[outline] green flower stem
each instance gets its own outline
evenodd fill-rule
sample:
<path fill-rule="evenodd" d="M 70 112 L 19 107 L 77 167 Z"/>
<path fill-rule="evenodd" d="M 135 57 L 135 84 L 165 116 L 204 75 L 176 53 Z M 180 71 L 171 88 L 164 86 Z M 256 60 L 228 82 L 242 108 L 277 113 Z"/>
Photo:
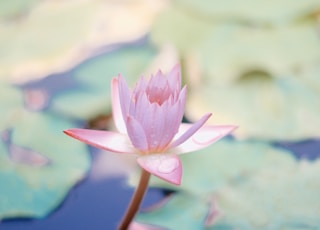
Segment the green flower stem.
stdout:
<path fill-rule="evenodd" d="M 144 196 L 146 191 L 147 191 L 148 186 L 150 177 L 150 173 L 143 169 L 142 170 L 141 175 L 138 187 L 136 189 L 135 193 L 133 197 L 126 213 L 118 229 L 121 230 L 127 230 L 129 226 L 137 212 L 139 208 Z"/>

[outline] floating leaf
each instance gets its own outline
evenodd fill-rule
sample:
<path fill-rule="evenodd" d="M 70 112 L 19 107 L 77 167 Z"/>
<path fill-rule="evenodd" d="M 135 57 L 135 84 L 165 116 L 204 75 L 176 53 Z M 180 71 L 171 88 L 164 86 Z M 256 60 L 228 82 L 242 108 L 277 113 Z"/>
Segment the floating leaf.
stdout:
<path fill-rule="evenodd" d="M 151 31 L 150 37 L 152 42 L 160 46 L 167 43 L 172 43 L 180 52 L 183 56 L 191 51 L 197 47 L 212 29 L 213 25 L 209 22 L 204 21 L 200 19 L 193 17 L 177 7 L 173 7 L 175 6 L 169 8 L 160 15 L 157 19 Z M 177 25 L 180 28 L 177 31 Z"/>
<path fill-rule="evenodd" d="M 271 75 L 276 78 L 288 78 L 288 82 L 292 78 L 306 78 L 300 72 L 311 64 L 317 65 L 320 55 L 320 38 L 316 32 L 314 24 L 305 24 L 297 26 L 289 26 L 277 29 L 267 29 L 230 25 L 217 26 L 198 47 L 198 52 L 195 52 L 203 68 L 203 74 L 207 77 L 205 80 L 214 84 L 233 84 L 245 74 L 255 71 L 261 71 Z M 305 44 L 302 48 L 301 41 Z"/>
<path fill-rule="evenodd" d="M 2 142 L 0 142 L 0 185 L 1 189 L 0 198 L 0 219 L 14 217 L 44 217 L 53 209 L 57 207 L 65 197 L 74 184 L 83 178 L 89 167 L 89 158 L 86 147 L 80 143 L 74 142 L 67 142 L 67 137 L 62 134 L 62 130 L 72 126 L 74 124 L 61 118 L 50 115 L 43 114 L 24 111 L 20 119 L 15 121 L 11 128 L 11 132 L 4 133 Z M 47 162 L 42 160 L 47 158 Z"/>
<path fill-rule="evenodd" d="M 200 119 L 199 115 L 212 110 L 217 114 L 213 122 L 238 124 L 241 128 L 236 131 L 235 135 L 242 138 L 260 138 L 270 140 L 280 139 L 285 140 L 295 140 L 316 137 L 320 136 L 317 128 L 320 124 L 318 117 L 320 107 L 316 106 L 320 93 L 319 71 L 320 49 L 320 41 L 315 22 L 294 23 L 279 27 L 254 26 L 237 22 L 223 21 L 212 21 L 204 17 L 198 17 L 179 5 L 175 5 L 159 18 L 151 34 L 152 41 L 157 44 L 172 43 L 177 46 L 184 61 L 185 72 L 190 92 L 187 104 L 186 115 L 192 120 Z M 315 125 L 305 126 L 305 120 L 308 120 Z"/>
<path fill-rule="evenodd" d="M 156 209 L 151 212 L 146 212 L 138 215 L 136 219 L 138 222 L 152 224 L 167 228 L 168 229 L 181 229 L 190 230 L 203 229 L 204 225 L 204 221 L 207 214 L 209 205 L 205 202 L 201 202 L 201 198 L 195 196 L 187 193 L 178 193 L 178 194 L 171 196 L 165 203 L 160 206 L 160 208 Z"/>
<path fill-rule="evenodd" d="M 216 193 L 217 202 L 225 214 L 218 222 L 216 226 L 228 224 L 243 229 L 316 229 L 320 228 L 320 201 L 318 197 L 320 186 L 319 178 L 320 168 L 320 161 L 310 163 L 304 162 L 298 164 L 293 168 L 287 168 L 275 170 L 267 167 L 263 168 L 246 180 L 242 182 L 230 184 Z"/>
<path fill-rule="evenodd" d="M 187 114 L 194 119 L 198 118 L 205 111 L 215 110 L 214 121 L 218 123 L 231 123 L 238 124 L 240 128 L 234 134 L 241 138 L 258 138 L 270 140 L 296 140 L 320 136 L 318 128 L 320 124 L 319 116 L 320 112 L 320 107 L 317 102 L 320 100 L 320 92 L 313 89 L 317 87 L 317 85 L 310 86 L 307 81 L 302 81 L 301 79 L 276 78 L 260 73 L 253 73 L 248 79 L 243 78 L 238 84 L 233 85 L 216 87 L 208 85 L 203 87 L 198 91 L 194 91 L 190 96 L 187 105 Z"/>
<path fill-rule="evenodd" d="M 16 88 L 4 83 L 0 81 L 0 131 L 5 129 L 13 123 L 15 122 L 15 119 L 19 119 L 21 111 L 23 104 L 23 97 L 20 91 Z"/>
<path fill-rule="evenodd" d="M 209 18 L 213 20 L 223 21 L 221 20 L 229 21 L 233 20 L 235 21 L 259 24 L 274 25 L 280 25 L 298 20 L 305 16 L 316 12 L 320 9 L 320 5 L 319 1 L 315 0 L 297 1 L 293 2 L 289 0 L 287 1 L 268 0 L 264 1 L 247 0 L 237 1 L 239 0 L 227 1 L 223 1 L 215 0 L 217 1 L 207 0 L 203 1 L 189 0 L 176 0 L 176 5 L 198 17 Z"/>
<path fill-rule="evenodd" d="M 156 48 L 144 43 L 145 44 L 125 46 L 92 59 L 76 67 L 72 74 L 78 85 L 79 86 L 62 93 L 54 97 L 52 101 L 52 110 L 56 111 L 64 115 L 80 119 L 89 119 L 100 114 L 111 112 L 111 79 L 121 73 L 129 82 L 133 83 L 147 68 L 155 57 L 157 53 Z"/>
<path fill-rule="evenodd" d="M 150 27 L 157 12 L 161 9 L 163 4 L 156 4 L 144 0 L 132 2 L 130 1 L 124 1 L 116 4 L 112 1 L 88 0 L 82 1 L 42 1 L 27 15 L 21 20 L 0 24 L 1 35 L 0 40 L 0 57 L 1 61 L 0 76 L 14 82 L 25 82 L 31 79 L 37 79 L 48 75 L 53 72 L 59 72 L 64 71 L 74 66 L 89 57 L 99 52 L 97 49 L 115 43 L 127 42 L 137 40 L 146 34 Z"/>
<path fill-rule="evenodd" d="M 48 165 L 50 161 L 49 160 L 49 159 L 43 156 L 43 155 L 28 148 L 26 148 L 12 144 L 9 144 L 9 156 L 11 161 L 18 164 L 25 164 L 30 166 L 39 167 Z"/>
<path fill-rule="evenodd" d="M 279 168 L 292 168 L 296 167 L 296 160 L 290 153 L 284 150 L 272 147 L 271 145 L 260 142 L 242 142 L 221 140 L 213 145 L 197 152 L 196 154 L 188 154 L 181 156 L 184 174 L 181 186 L 177 187 L 177 186 L 174 187 L 155 178 L 151 178 L 154 186 L 166 187 L 165 188 L 182 190 L 196 194 L 207 194 L 220 188 L 232 181 L 244 180 L 244 179 L 253 175 L 262 168 L 267 167 L 276 170 Z"/>
<path fill-rule="evenodd" d="M 320 167 L 320 161 L 310 162 L 297 162 L 290 154 L 261 143 L 240 143 L 232 141 L 221 141 L 215 145 L 199 152 L 197 157 L 185 155 L 183 158 L 184 176 L 181 188 L 177 187 L 180 191 L 174 194 L 172 199 L 167 203 L 148 213 L 142 213 L 137 217 L 138 221 L 175 229 L 182 223 L 189 223 L 182 229 L 204 229 L 205 225 L 209 229 L 230 229 L 238 228 L 246 230 L 255 229 L 275 230 L 280 229 L 315 229 L 319 228 L 320 202 L 318 198 L 318 192 L 320 188 L 319 175 Z M 213 208 L 217 214 L 214 221 L 208 221 Z M 155 186 L 168 187 L 163 183 L 157 181 Z M 202 211 L 196 214 L 200 207 Z M 212 224 L 211 228 L 207 224 Z"/>
<path fill-rule="evenodd" d="M 26 1 L 16 0 L 3 0 L 1 1 L 0 2 L 0 19 L 3 20 L 13 20 L 19 18 L 24 15 L 41 0 L 30 0 Z"/>
<path fill-rule="evenodd" d="M 136 222 L 132 222 L 129 227 L 129 230 L 168 230 L 163 228 L 157 226 L 151 225 L 147 225 Z"/>
<path fill-rule="evenodd" d="M 25 89 L 24 91 L 24 95 L 25 107 L 33 111 L 40 111 L 47 107 L 48 106 L 48 102 L 50 98 L 49 99 L 49 94 L 46 90 L 42 89 Z"/>

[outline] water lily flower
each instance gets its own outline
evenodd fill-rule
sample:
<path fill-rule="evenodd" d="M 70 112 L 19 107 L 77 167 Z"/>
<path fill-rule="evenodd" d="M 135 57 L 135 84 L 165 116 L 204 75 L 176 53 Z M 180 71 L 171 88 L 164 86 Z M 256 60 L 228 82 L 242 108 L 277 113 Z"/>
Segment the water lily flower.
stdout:
<path fill-rule="evenodd" d="M 211 126 L 204 126 L 205 122 L 210 118 L 211 113 L 206 114 L 199 120 L 193 124 L 186 123 L 182 123 L 185 108 L 187 89 L 185 85 L 181 90 L 181 75 L 180 66 L 177 65 L 166 75 L 160 71 L 147 80 L 143 76 L 132 91 L 121 74 L 112 80 L 112 108 L 114 121 L 118 132 L 83 129 L 71 129 L 64 131 L 68 135 L 90 145 L 112 152 L 124 154 L 135 154 L 137 157 L 137 162 L 143 169 L 156 176 L 176 185 L 180 185 L 182 176 L 182 164 L 179 155 L 185 153 L 195 151 L 206 147 L 233 131 L 236 127 L 232 125 Z"/>

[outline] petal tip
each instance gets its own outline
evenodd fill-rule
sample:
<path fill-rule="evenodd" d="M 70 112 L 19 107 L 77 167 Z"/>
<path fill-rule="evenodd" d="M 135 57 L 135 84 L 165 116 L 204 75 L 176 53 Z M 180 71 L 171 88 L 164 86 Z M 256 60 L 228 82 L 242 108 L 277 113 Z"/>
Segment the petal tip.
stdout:
<path fill-rule="evenodd" d="M 205 118 L 206 116 L 208 120 L 213 114 L 212 112 L 205 114 Z"/>
<path fill-rule="evenodd" d="M 239 128 L 239 126 L 233 125 L 228 125 L 230 126 L 226 126 L 229 128 L 225 130 L 224 136 L 225 136 L 232 133 L 234 131 Z"/>
<path fill-rule="evenodd" d="M 72 128 L 72 129 L 63 130 L 63 134 L 64 133 L 69 136 L 74 137 L 74 135 L 77 131 L 77 129 L 76 128 Z"/>

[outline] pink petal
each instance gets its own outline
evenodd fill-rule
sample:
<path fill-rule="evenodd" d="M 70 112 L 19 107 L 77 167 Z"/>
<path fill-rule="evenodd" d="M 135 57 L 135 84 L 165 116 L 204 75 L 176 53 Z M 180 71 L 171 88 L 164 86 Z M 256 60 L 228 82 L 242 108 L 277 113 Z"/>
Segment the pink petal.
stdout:
<path fill-rule="evenodd" d="M 160 142 L 159 146 L 165 147 L 169 146 L 168 145 L 177 133 L 178 133 L 179 127 L 181 123 L 184 111 L 185 102 L 184 97 L 186 92 L 185 87 L 181 93 L 182 100 L 179 99 L 176 103 L 171 105 L 170 102 L 166 103 L 163 104 L 161 109 L 163 110 L 162 115 L 163 113 L 162 124 L 164 129 L 162 130 L 161 137 L 159 134 L 159 138 Z M 158 122 L 160 119 L 159 117 Z"/>
<path fill-rule="evenodd" d="M 164 136 L 165 127 L 166 128 L 164 123 L 166 118 L 164 109 L 160 106 L 155 103 L 150 106 L 150 111 L 153 121 L 149 127 L 144 127 L 144 128 L 148 134 L 147 136 L 149 149 L 154 149 L 161 148 L 164 146 L 159 144 L 161 144 L 162 137 Z"/>
<path fill-rule="evenodd" d="M 173 154 L 162 154 L 158 153 L 160 154 L 155 154 L 145 155 L 137 158 L 137 161 L 139 165 L 147 171 L 156 176 L 162 179 L 174 184 L 179 185 L 181 184 L 182 172 L 182 165 L 181 160 L 177 155 Z"/>
<path fill-rule="evenodd" d="M 170 148 L 174 148 L 180 145 L 188 139 L 201 128 L 204 124 L 210 117 L 212 114 L 210 113 L 205 115 L 200 119 L 200 120 L 190 126 L 187 130 L 182 130 L 185 132 L 180 132 L 180 130 L 176 136 L 178 137 L 178 138 L 174 140 L 170 147 Z"/>
<path fill-rule="evenodd" d="M 161 70 L 157 70 L 159 71 L 154 75 L 152 75 L 148 83 L 148 85 L 147 89 L 150 90 L 151 88 L 151 90 L 156 87 L 163 88 L 167 81 Z"/>
<path fill-rule="evenodd" d="M 194 151 L 205 148 L 206 147 L 210 145 L 219 140 L 233 131 L 237 128 L 237 126 L 227 125 L 223 125 L 221 126 L 204 126 L 199 129 L 193 136 L 175 148 L 170 150 L 170 152 L 180 154 Z M 192 124 L 181 124 L 179 132 L 183 133 L 184 132 L 185 132 L 191 128 Z"/>
<path fill-rule="evenodd" d="M 147 152 L 149 148 L 148 147 L 148 143 L 146 135 L 144 130 L 140 123 L 134 118 L 132 116 L 128 116 L 127 121 L 127 127 L 128 135 L 132 143 L 135 147 L 143 152 Z"/>
<path fill-rule="evenodd" d="M 168 74 L 167 77 L 168 82 L 172 91 L 180 90 L 181 88 L 181 68 L 180 64 L 176 64 Z"/>
<path fill-rule="evenodd" d="M 126 127 L 122 114 L 120 101 L 119 94 L 119 83 L 117 78 L 113 78 L 112 81 L 112 110 L 114 122 L 118 131 L 121 133 L 126 134 L 127 132 Z"/>
<path fill-rule="evenodd" d="M 160 135 L 156 133 L 155 134 L 156 129 L 155 125 L 162 121 L 158 119 L 159 114 L 157 113 L 158 107 L 159 106 L 155 103 L 150 104 L 148 100 L 147 101 L 147 96 L 146 94 L 142 94 L 140 100 L 138 100 L 136 106 L 135 115 L 134 117 L 139 123 L 143 129 L 148 143 L 148 148 L 151 149 L 154 144 L 155 139 Z"/>
<path fill-rule="evenodd" d="M 129 107 L 131 102 L 131 93 L 130 89 L 127 84 L 124 78 L 119 73 L 118 80 L 118 88 L 121 110 L 124 121 L 127 116 L 129 111 Z"/>
<path fill-rule="evenodd" d="M 65 130 L 64 133 L 87 144 L 91 145 L 98 148 L 117 153 L 136 153 L 136 151 L 132 146 L 126 135 L 125 135 L 118 133 L 106 131 L 97 130 L 83 129 L 75 129 L 77 128 L 73 129 Z"/>
<path fill-rule="evenodd" d="M 178 119 L 179 123 L 181 123 L 184 113 L 186 102 L 187 92 L 187 88 L 188 87 L 184 86 L 181 91 L 180 91 L 178 100 L 179 102 L 179 111 L 177 119 Z"/>
<path fill-rule="evenodd" d="M 162 73 L 161 71 L 158 71 L 158 73 L 150 79 L 146 92 L 147 92 L 150 103 L 157 103 L 161 105 L 162 104 L 169 98 L 172 92 L 170 87 L 166 78 Z"/>
<path fill-rule="evenodd" d="M 134 89 L 133 94 L 135 94 L 139 92 L 143 92 L 146 91 L 147 86 L 148 82 L 145 79 L 143 75 L 139 80 L 135 88 Z"/>
<path fill-rule="evenodd" d="M 129 114 L 134 117 L 135 117 L 136 120 L 139 121 L 142 126 L 144 126 L 144 122 L 147 120 L 144 118 L 148 116 L 148 113 L 145 112 L 150 110 L 149 109 L 149 108 L 151 105 L 146 94 L 147 93 L 142 92 L 137 95 L 136 100 L 135 102 L 132 101 L 130 105 Z"/>
<path fill-rule="evenodd" d="M 175 135 L 178 131 L 179 126 L 180 122 L 177 124 L 177 117 L 176 119 L 178 112 L 178 103 L 172 106 L 167 104 L 162 105 L 162 106 L 157 113 L 157 120 L 156 124 L 157 130 L 157 139 L 158 145 L 157 147 L 162 151 L 164 151 L 168 146 Z"/>

